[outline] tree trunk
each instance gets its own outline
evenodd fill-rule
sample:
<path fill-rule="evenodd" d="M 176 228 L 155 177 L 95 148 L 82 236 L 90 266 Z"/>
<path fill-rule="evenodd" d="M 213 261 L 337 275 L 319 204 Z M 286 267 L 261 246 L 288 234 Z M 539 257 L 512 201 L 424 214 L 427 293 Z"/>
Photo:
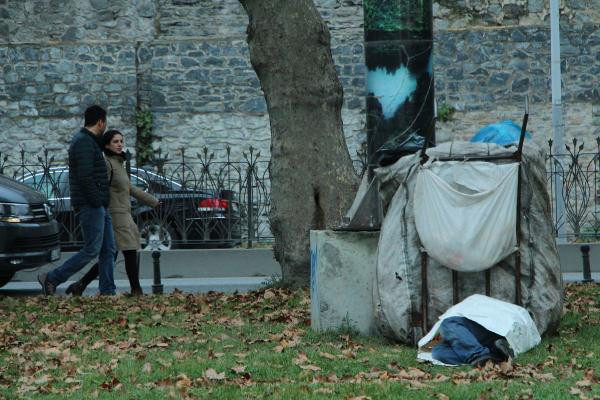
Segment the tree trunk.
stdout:
<path fill-rule="evenodd" d="M 260 80 L 268 108 L 271 128 L 271 228 L 275 238 L 274 257 L 281 264 L 284 283 L 294 286 L 308 285 L 310 276 L 309 230 L 331 228 L 338 225 L 351 204 L 358 180 L 350 159 L 342 129 L 341 110 L 343 99 L 343 89 L 338 79 L 330 48 L 330 34 L 312 0 L 240 0 L 250 19 L 247 31 L 251 62 Z"/>

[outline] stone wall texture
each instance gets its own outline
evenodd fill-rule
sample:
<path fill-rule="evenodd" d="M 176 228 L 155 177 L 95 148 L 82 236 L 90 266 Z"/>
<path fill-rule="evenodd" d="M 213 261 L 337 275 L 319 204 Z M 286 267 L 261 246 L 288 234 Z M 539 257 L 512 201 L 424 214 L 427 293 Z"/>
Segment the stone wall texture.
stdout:
<path fill-rule="evenodd" d="M 268 159 L 270 140 L 269 120 L 260 84 L 250 64 L 245 34 L 248 19 L 238 0 L 0 0 L 0 152 L 16 158 L 21 147 L 32 153 L 46 147 L 63 157 L 72 132 L 82 124 L 82 111 L 95 102 L 108 108 L 109 126 L 123 131 L 131 149 L 135 141 L 135 112 L 138 105 L 152 111 L 154 134 L 161 138 L 155 145 L 171 155 L 184 147 L 188 154 L 195 155 L 205 146 L 217 150 L 230 145 L 235 159 L 250 145 L 260 150 L 263 158 Z M 452 121 L 437 123 L 438 142 L 468 138 L 485 124 L 504 119 L 522 120 L 524 97 L 529 94 L 531 109 L 529 129 L 541 145 L 551 137 L 550 40 L 548 0 L 439 0 L 434 3 L 436 96 L 439 107 L 448 106 L 457 110 Z M 600 0 L 563 0 L 561 12 L 561 41 L 566 137 L 582 137 L 587 142 L 600 133 L 600 97 L 597 77 L 600 72 Z M 350 154 L 354 157 L 365 138 L 365 73 L 362 37 L 362 0 L 314 0 L 332 34 L 332 52 L 344 90 L 343 122 Z"/>

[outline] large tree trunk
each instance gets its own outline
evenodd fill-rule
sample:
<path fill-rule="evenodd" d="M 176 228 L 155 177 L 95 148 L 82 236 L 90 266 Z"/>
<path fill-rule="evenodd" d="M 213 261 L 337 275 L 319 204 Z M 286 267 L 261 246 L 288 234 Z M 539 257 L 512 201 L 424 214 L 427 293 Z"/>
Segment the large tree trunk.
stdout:
<path fill-rule="evenodd" d="M 359 180 L 352 166 L 343 134 L 341 116 L 343 93 L 331 55 L 329 31 L 311 0 L 240 0 L 249 17 L 248 39 L 251 61 L 264 91 L 269 113 L 272 137 L 271 148 L 271 226 L 275 239 L 274 255 L 282 268 L 284 283 L 296 286 L 309 284 L 310 275 L 309 230 L 331 228 L 338 224 L 350 205 Z"/>

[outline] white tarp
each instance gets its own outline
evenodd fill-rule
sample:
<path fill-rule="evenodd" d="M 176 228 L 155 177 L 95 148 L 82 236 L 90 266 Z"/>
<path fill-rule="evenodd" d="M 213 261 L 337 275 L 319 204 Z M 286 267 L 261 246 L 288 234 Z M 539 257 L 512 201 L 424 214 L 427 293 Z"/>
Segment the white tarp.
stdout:
<path fill-rule="evenodd" d="M 496 264 L 516 250 L 516 218 L 517 188 L 519 163 L 501 164 L 479 161 L 464 162 L 460 161 L 450 161 L 444 162 L 434 161 L 426 164 L 418 170 L 414 195 L 415 222 L 420 241 L 430 256 L 442 265 L 458 271 L 473 272 L 485 270 Z"/>
<path fill-rule="evenodd" d="M 488 330 L 506 338 L 516 356 L 529 350 L 540 343 L 541 338 L 534 322 L 526 309 L 516 305 L 479 294 L 474 294 L 450 308 L 441 316 L 433 327 L 418 343 L 418 351 L 417 358 L 426 361 L 438 361 L 431 357 L 431 353 L 423 348 L 436 337 L 436 335 L 443 320 L 450 317 L 457 316 L 468 318 L 482 326 Z"/>
<path fill-rule="evenodd" d="M 426 320 L 428 326 L 433 326 L 439 317 L 453 305 L 454 299 L 453 271 L 429 256 L 426 265 L 427 280 L 423 281 L 422 268 L 421 242 L 415 226 L 414 209 L 414 194 L 420 163 L 419 154 L 401 157 L 395 164 L 374 170 L 380 182 L 380 193 L 385 213 L 379 240 L 376 271 L 376 282 L 373 288 L 375 315 L 378 331 L 391 339 L 414 345 L 427 333 L 421 330 L 422 320 Z M 560 321 L 563 294 L 562 279 L 549 198 L 543 148 L 525 143 L 521 169 L 522 184 L 520 209 L 521 221 L 520 274 L 521 305 L 530 312 L 541 334 L 555 331 Z M 515 302 L 516 282 L 515 275 L 516 257 L 512 254 L 490 268 L 490 296 L 508 302 Z M 454 142 L 441 144 L 436 147 L 427 149 L 427 155 L 432 159 L 443 157 L 472 157 L 502 154 L 516 149 L 485 143 Z M 485 293 L 487 275 L 483 272 L 457 272 L 458 302 L 475 293 Z M 424 302 L 427 306 L 427 315 L 422 314 Z M 422 297 L 425 282 L 427 297 Z"/>

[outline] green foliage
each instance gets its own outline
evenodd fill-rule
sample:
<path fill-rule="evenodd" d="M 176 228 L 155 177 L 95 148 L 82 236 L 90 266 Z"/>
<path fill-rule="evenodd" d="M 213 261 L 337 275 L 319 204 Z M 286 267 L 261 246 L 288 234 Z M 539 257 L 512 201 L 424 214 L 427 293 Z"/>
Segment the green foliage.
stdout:
<path fill-rule="evenodd" d="M 443 103 L 437 110 L 437 120 L 442 122 L 446 122 L 451 121 L 456 110 L 453 106 Z"/>
<path fill-rule="evenodd" d="M 343 320 L 342 323 L 338 329 L 338 334 L 350 336 L 348 337 L 355 337 L 359 335 L 360 333 L 356 327 L 355 323 L 354 322 L 350 317 L 348 313 L 346 313 L 346 315 Z"/>
<path fill-rule="evenodd" d="M 155 151 L 154 150 L 152 144 L 155 140 L 160 140 L 160 138 L 154 135 L 152 130 L 153 124 L 152 114 L 150 110 L 146 109 L 138 109 L 135 115 L 135 119 L 137 131 L 136 152 L 136 161 L 139 166 L 149 163 L 153 159 Z"/>
<path fill-rule="evenodd" d="M 429 24 L 431 6 L 431 0 L 398 0 L 394 1 L 384 0 L 364 0 L 363 5 L 365 20 L 365 30 L 372 30 L 394 31 L 406 29 L 417 31 L 425 29 Z"/>

